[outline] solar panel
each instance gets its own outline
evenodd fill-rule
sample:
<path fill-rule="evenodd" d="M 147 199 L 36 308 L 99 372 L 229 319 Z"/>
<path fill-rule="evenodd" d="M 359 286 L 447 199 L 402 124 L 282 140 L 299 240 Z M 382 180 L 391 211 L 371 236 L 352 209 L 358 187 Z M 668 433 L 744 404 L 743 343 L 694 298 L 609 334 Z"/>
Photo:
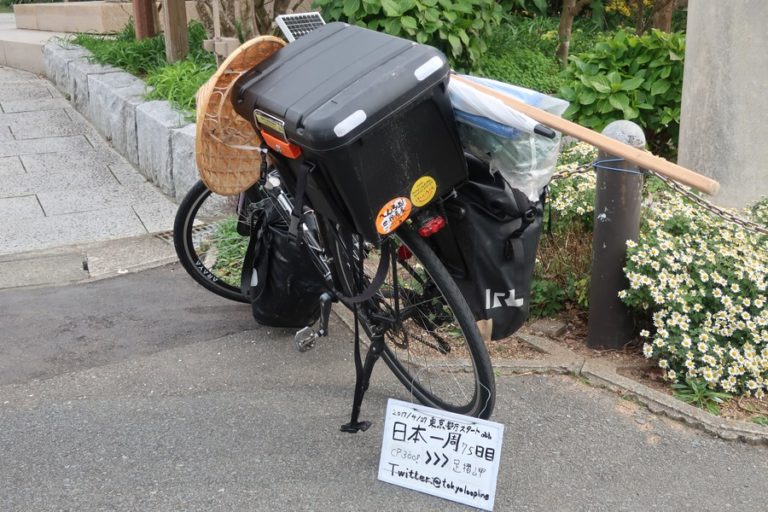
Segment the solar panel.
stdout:
<path fill-rule="evenodd" d="M 275 20 L 278 26 L 288 41 L 291 42 L 299 38 L 324 25 L 325 23 L 319 12 L 310 12 L 308 13 L 300 13 L 279 15 Z"/>

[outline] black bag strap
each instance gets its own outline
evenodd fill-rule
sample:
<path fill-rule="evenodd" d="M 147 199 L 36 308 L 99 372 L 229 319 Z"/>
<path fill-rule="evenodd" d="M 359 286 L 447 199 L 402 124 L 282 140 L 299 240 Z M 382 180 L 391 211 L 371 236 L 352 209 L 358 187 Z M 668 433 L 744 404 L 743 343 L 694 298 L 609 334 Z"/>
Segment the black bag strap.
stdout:
<path fill-rule="evenodd" d="M 241 291 L 245 297 L 253 300 L 251 282 L 254 270 L 255 271 L 255 260 L 257 244 L 259 242 L 264 243 L 264 238 L 266 234 L 265 224 L 266 212 L 258 210 L 252 214 L 250 221 L 251 227 L 249 240 L 242 266 L 241 281 L 240 285 Z M 270 258 L 269 251 L 266 251 L 264 258 Z M 267 267 L 269 263 L 267 259 Z"/>
<path fill-rule="evenodd" d="M 513 265 L 516 267 L 523 264 L 524 258 L 524 245 L 522 239 L 518 236 L 512 236 L 505 241 L 503 251 L 504 259 L 513 261 Z"/>
<path fill-rule="evenodd" d="M 315 168 L 315 164 L 311 163 L 305 163 L 300 168 L 297 174 L 296 190 L 294 200 L 294 207 L 291 216 L 289 230 L 289 234 L 301 244 L 301 238 L 297 236 L 299 226 L 302 219 L 306 187 L 309 175 Z"/>
<path fill-rule="evenodd" d="M 336 293 L 337 297 L 346 304 L 351 305 L 362 303 L 372 298 L 377 292 L 383 283 L 388 273 L 389 267 L 389 257 L 391 241 L 388 237 L 382 241 L 381 248 L 381 255 L 378 267 L 375 276 L 365 290 L 359 294 L 351 297 Z M 354 265 L 352 250 L 350 246 L 349 253 L 350 260 Z"/>

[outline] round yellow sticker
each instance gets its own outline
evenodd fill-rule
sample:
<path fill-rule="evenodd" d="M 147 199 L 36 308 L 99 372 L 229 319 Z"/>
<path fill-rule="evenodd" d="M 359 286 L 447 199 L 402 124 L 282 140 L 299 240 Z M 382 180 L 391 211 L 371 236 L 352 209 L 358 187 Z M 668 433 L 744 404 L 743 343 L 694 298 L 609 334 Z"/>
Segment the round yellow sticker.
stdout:
<path fill-rule="evenodd" d="M 376 224 L 377 232 L 382 235 L 389 234 L 407 220 L 411 212 L 412 207 L 411 202 L 407 197 L 398 197 L 389 201 L 381 208 L 376 220 Z"/>
<path fill-rule="evenodd" d="M 435 196 L 437 189 L 437 184 L 434 178 L 427 176 L 423 176 L 416 180 L 416 181 L 412 187 L 410 195 L 413 205 L 417 207 L 423 206 L 430 202 Z"/>

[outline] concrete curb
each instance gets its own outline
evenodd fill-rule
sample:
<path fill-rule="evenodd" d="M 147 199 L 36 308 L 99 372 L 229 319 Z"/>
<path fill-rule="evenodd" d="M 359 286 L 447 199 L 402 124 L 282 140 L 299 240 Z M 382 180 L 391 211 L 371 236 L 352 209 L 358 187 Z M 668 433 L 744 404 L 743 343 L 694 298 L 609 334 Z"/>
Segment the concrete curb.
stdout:
<path fill-rule="evenodd" d="M 587 360 L 580 372 L 591 384 L 604 387 L 631 396 L 644 405 L 652 412 L 662 414 L 715 435 L 723 439 L 736 440 L 757 444 L 768 444 L 768 428 L 755 424 L 722 418 L 710 414 L 703 410 L 685 403 L 671 396 L 653 389 L 638 382 L 618 374 L 618 367 L 600 360 Z"/>
<path fill-rule="evenodd" d="M 662 414 L 727 440 L 736 440 L 758 444 L 768 444 L 768 428 L 755 424 L 720 418 L 629 378 L 619 374 L 620 366 L 601 359 L 582 357 L 548 339 L 526 334 L 517 334 L 520 338 L 538 350 L 547 353 L 548 357 L 539 366 L 543 369 L 548 366 L 548 371 L 562 373 L 562 368 L 569 368 L 568 372 L 586 378 L 591 385 L 605 388 L 633 398 L 644 405 L 652 412 Z M 494 367 L 507 368 L 509 362 L 495 363 Z M 521 361 L 512 361 L 512 367 Z"/>
<path fill-rule="evenodd" d="M 516 336 L 544 355 L 542 360 L 493 360 L 493 369 L 501 374 L 542 373 L 571 374 L 585 378 L 591 385 L 608 389 L 633 398 L 644 405 L 653 413 L 665 415 L 672 419 L 677 420 L 726 440 L 768 445 L 768 427 L 739 421 L 720 418 L 619 374 L 619 366 L 600 359 L 583 357 L 547 338 L 519 332 Z M 350 330 L 354 329 L 352 313 L 343 307 L 336 307 L 332 310 Z"/>
<path fill-rule="evenodd" d="M 150 101 L 142 98 L 149 88 L 144 82 L 130 74 L 113 67 L 92 63 L 90 51 L 62 40 L 47 42 L 43 49 L 43 60 L 46 75 L 63 94 L 67 95 L 74 108 L 89 120 L 106 140 L 111 142 L 114 149 L 140 170 L 141 174 L 158 187 L 169 197 L 180 201 L 198 178 L 194 155 L 194 124 L 187 123 L 183 114 L 175 111 L 167 101 Z"/>
<path fill-rule="evenodd" d="M 0 256 L 0 290 L 19 288 L 31 288 L 69 285 L 96 281 L 160 266 L 178 261 L 172 244 L 154 235 L 142 235 L 142 236 L 42 250 Z"/>

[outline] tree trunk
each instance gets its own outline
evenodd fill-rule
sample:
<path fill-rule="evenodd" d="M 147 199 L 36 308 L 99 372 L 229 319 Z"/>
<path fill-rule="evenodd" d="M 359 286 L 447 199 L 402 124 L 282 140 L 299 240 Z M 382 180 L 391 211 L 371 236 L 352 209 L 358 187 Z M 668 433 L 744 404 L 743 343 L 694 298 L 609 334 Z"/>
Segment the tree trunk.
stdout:
<path fill-rule="evenodd" d="M 205 29 L 208 34 L 213 34 L 213 29 L 212 8 L 211 4 L 205 0 L 195 0 L 196 5 L 196 9 L 198 13 L 199 18 Z"/>
<path fill-rule="evenodd" d="M 565 68 L 567 65 L 573 22 L 575 18 L 591 0 L 563 0 L 563 4 L 561 12 L 558 34 L 559 45 L 555 54 L 562 68 Z"/>
<path fill-rule="evenodd" d="M 635 31 L 638 36 L 640 36 L 644 33 L 646 29 L 645 9 L 644 0 L 634 0 L 634 7 L 633 11 L 635 27 Z"/>
<path fill-rule="evenodd" d="M 155 3 L 151 0 L 133 0 L 133 7 L 136 39 L 142 39 L 155 36 L 156 34 L 155 13 Z"/>
<path fill-rule="evenodd" d="M 285 14 L 289 9 L 291 5 L 291 0 L 274 0 L 274 17 L 275 17 L 281 14 Z"/>
<path fill-rule="evenodd" d="M 676 6 L 676 0 L 657 0 L 654 4 L 652 18 L 652 27 L 660 30 L 664 32 L 672 32 L 672 19 Z"/>
<path fill-rule="evenodd" d="M 241 33 L 237 33 L 237 37 L 241 39 L 242 43 L 257 36 L 259 33 L 254 14 L 254 0 L 239 0 L 236 5 L 237 7 L 237 18 L 241 23 Z"/>
<path fill-rule="evenodd" d="M 189 49 L 185 0 L 163 0 L 162 4 L 164 12 L 164 21 L 165 19 L 164 34 L 166 55 L 166 59 L 170 64 L 182 60 L 187 56 Z"/>

